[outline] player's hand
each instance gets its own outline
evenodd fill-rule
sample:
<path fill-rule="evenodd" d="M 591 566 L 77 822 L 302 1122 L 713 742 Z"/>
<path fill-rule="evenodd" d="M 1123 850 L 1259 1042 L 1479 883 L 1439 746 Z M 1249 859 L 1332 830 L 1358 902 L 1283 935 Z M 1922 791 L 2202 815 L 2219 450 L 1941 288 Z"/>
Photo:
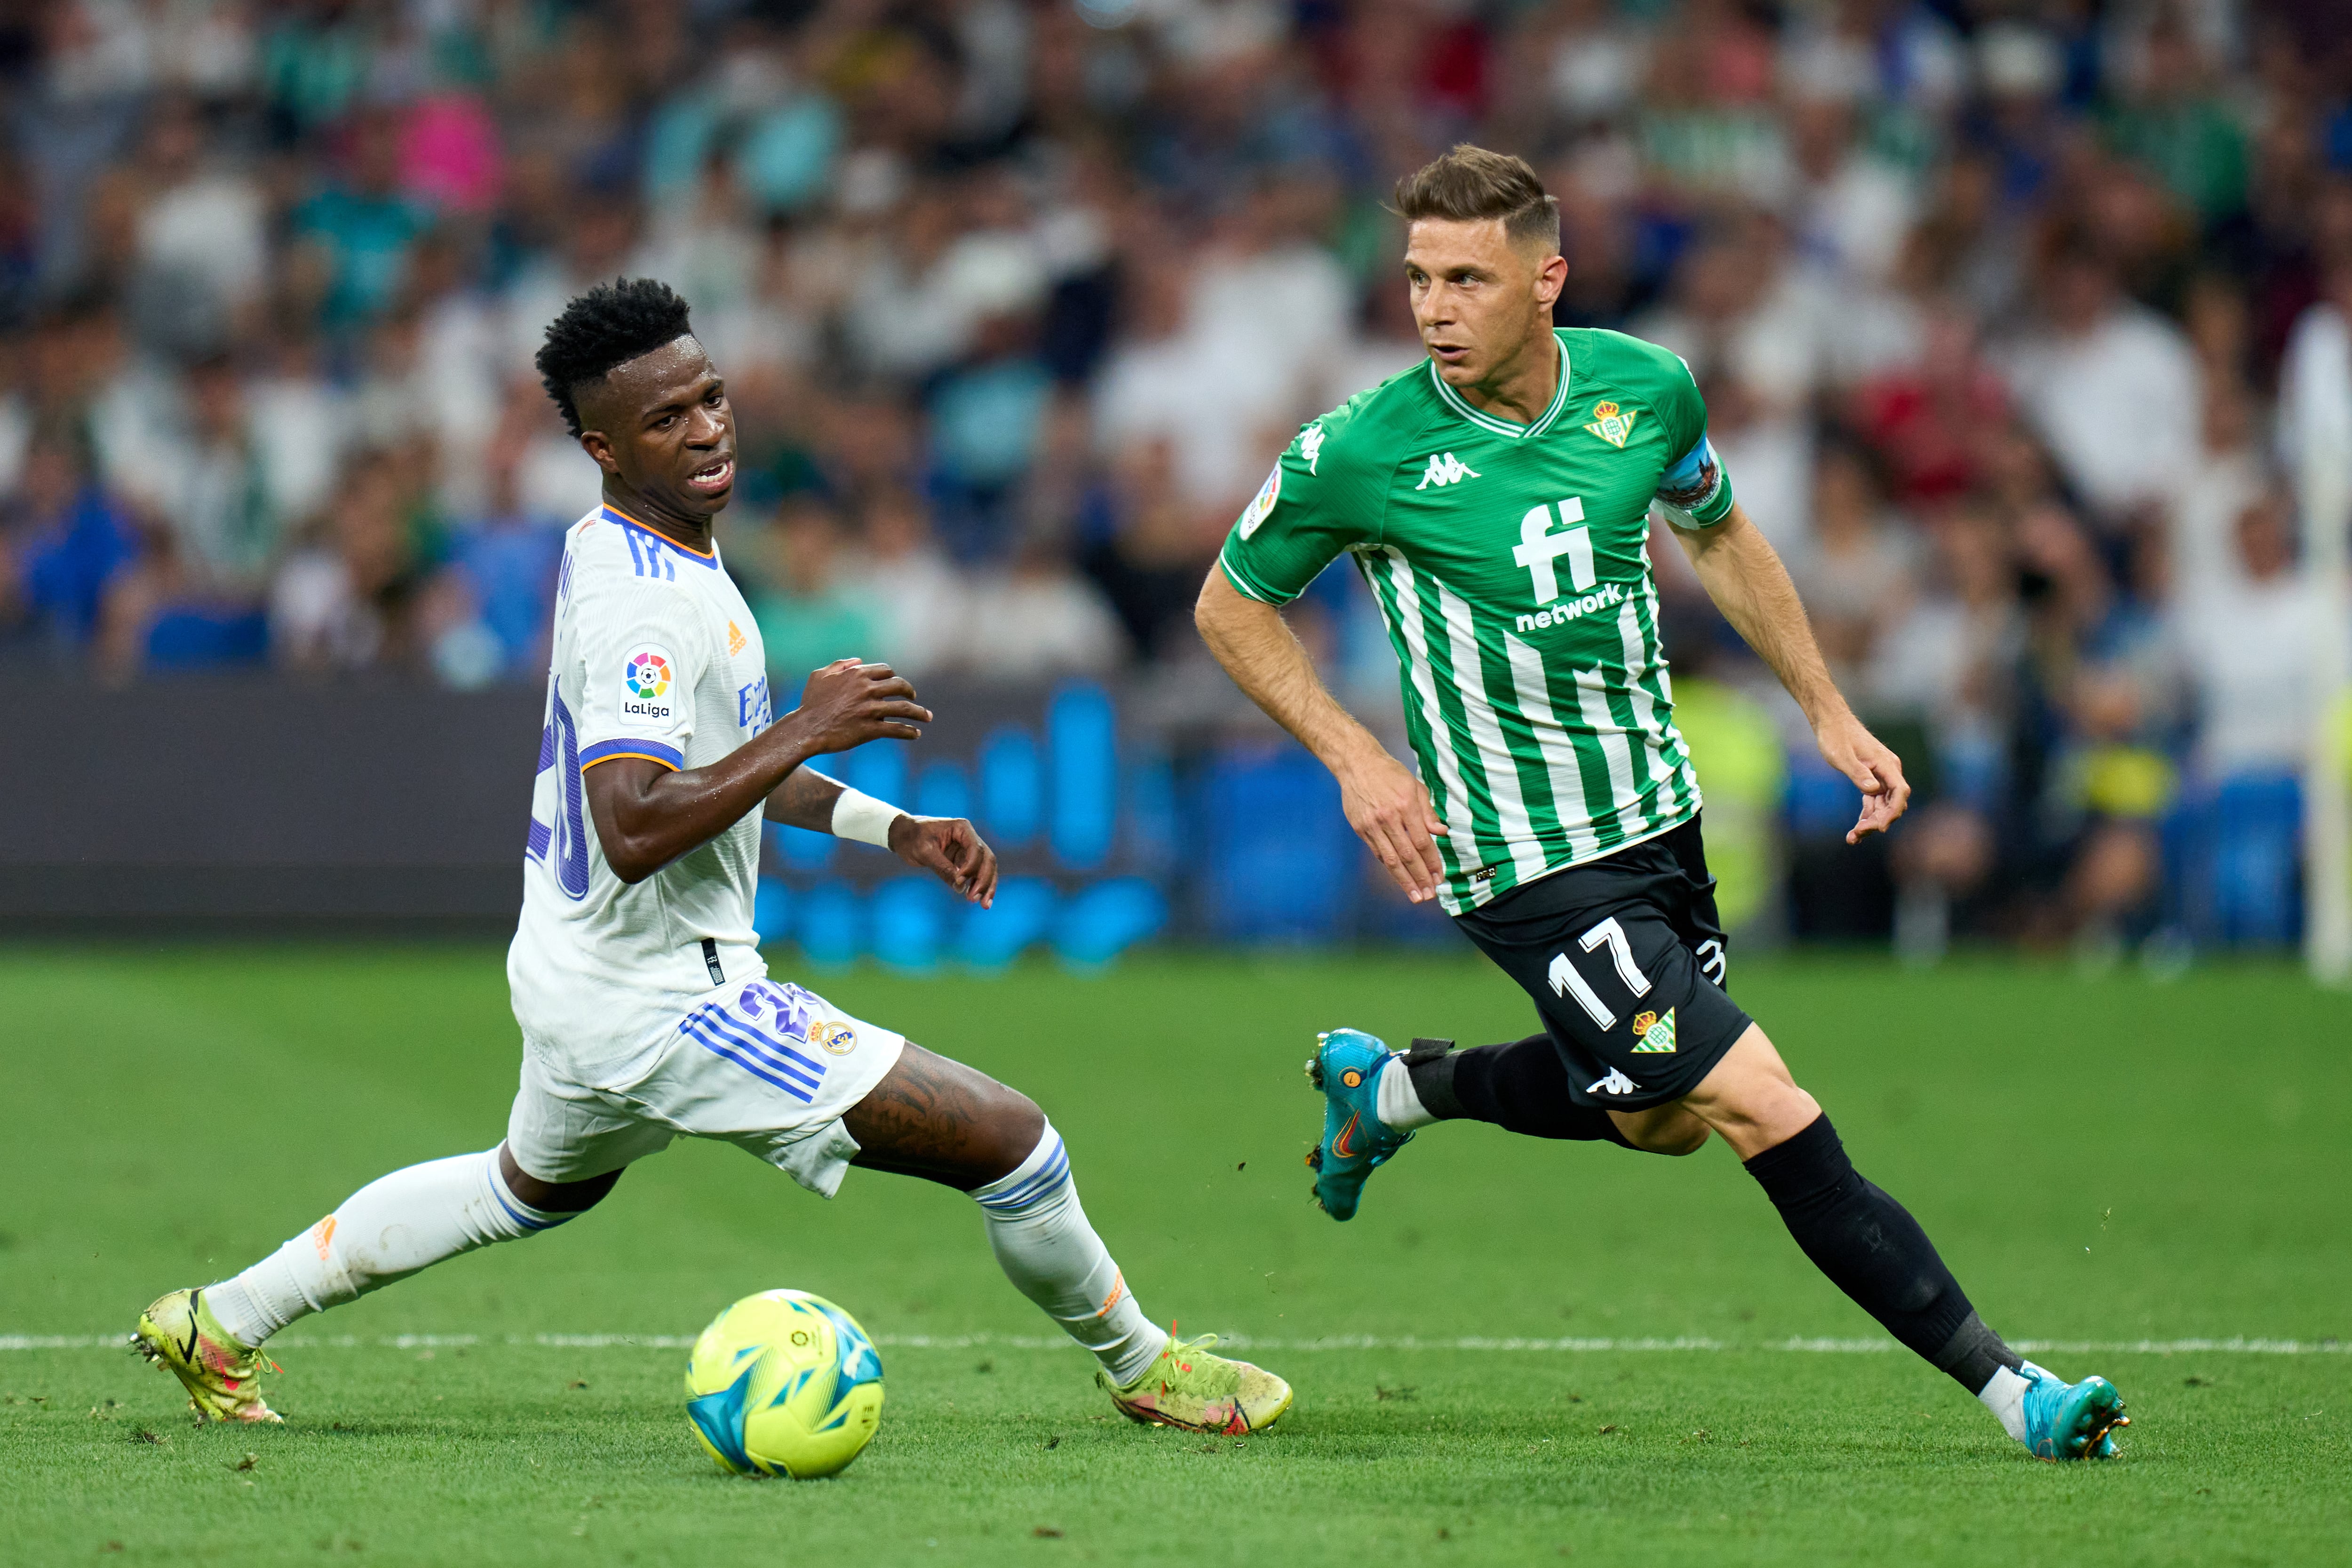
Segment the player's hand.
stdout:
<path fill-rule="evenodd" d="M 1863 808 L 1855 825 L 1845 836 L 1845 843 L 1855 844 L 1866 833 L 1885 831 L 1906 809 L 1910 790 L 1898 756 L 1874 736 L 1849 711 L 1826 722 L 1816 731 L 1817 746 L 1823 760 L 1853 782 L 1864 794 Z"/>
<path fill-rule="evenodd" d="M 1434 839 L 1446 831 L 1435 814 L 1428 791 L 1412 773 L 1383 750 L 1335 773 L 1341 789 L 1343 811 L 1349 822 L 1413 903 L 1434 899 L 1444 869 Z"/>
<path fill-rule="evenodd" d="M 919 740 L 919 724 L 930 721 L 932 713 L 914 702 L 915 689 L 887 664 L 862 664 L 856 658 L 840 658 L 813 673 L 806 683 L 799 708 L 793 716 L 801 732 L 819 752 L 840 752 L 876 739 Z"/>
<path fill-rule="evenodd" d="M 996 858 L 968 820 L 960 818 L 921 817 L 902 812 L 891 824 L 888 834 L 890 850 L 907 864 L 933 872 L 960 896 L 984 908 L 991 908 L 999 876 Z"/>

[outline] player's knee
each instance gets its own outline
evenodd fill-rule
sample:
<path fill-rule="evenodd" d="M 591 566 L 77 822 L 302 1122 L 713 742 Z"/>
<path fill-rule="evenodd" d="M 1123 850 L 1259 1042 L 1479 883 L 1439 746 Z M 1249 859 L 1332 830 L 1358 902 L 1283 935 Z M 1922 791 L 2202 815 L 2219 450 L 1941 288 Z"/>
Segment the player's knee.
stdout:
<path fill-rule="evenodd" d="M 1002 1174 L 1017 1168 L 1034 1151 L 1045 1131 L 1046 1119 L 1041 1109 L 1025 1094 L 1001 1084 L 992 1086 L 992 1092 L 982 1109 L 981 1123 L 988 1130 L 993 1163 L 1002 1163 Z"/>
<path fill-rule="evenodd" d="M 1711 1131 L 1706 1122 L 1689 1112 L 1676 1108 L 1672 1115 L 1649 1118 L 1631 1128 L 1623 1129 L 1626 1139 L 1637 1151 L 1669 1156 L 1682 1156 L 1695 1152 L 1706 1142 Z"/>
<path fill-rule="evenodd" d="M 524 1173 L 503 1143 L 499 1149 L 499 1174 L 516 1200 L 541 1213 L 562 1215 L 579 1214 L 595 1206 L 614 1188 L 625 1167 L 572 1183 L 549 1183 Z"/>
<path fill-rule="evenodd" d="M 1639 1145 L 1644 1152 L 1669 1156 L 1684 1156 L 1696 1152 L 1707 1142 L 1711 1130 L 1696 1118 L 1687 1116 L 1654 1133 Z"/>

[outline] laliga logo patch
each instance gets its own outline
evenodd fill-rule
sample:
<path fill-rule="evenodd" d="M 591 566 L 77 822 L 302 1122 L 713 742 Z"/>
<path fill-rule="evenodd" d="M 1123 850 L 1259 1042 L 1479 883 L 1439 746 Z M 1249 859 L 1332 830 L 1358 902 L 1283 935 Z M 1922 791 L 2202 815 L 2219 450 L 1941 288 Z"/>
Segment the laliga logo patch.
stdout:
<path fill-rule="evenodd" d="M 633 695 L 643 700 L 656 699 L 665 694 L 670 682 L 670 668 L 667 656 L 659 650 L 646 649 L 633 655 L 627 665 L 625 680 Z"/>
<path fill-rule="evenodd" d="M 855 1049 L 856 1043 L 856 1031 L 847 1024 L 833 1020 L 812 1022 L 805 1037 L 808 1043 L 818 1046 L 835 1056 L 844 1056 Z"/>
<path fill-rule="evenodd" d="M 625 662 L 623 679 L 625 696 L 621 707 L 625 713 L 641 718 L 667 719 L 674 710 L 666 699 L 675 679 L 675 661 L 666 648 L 649 644 L 632 654 Z"/>
<path fill-rule="evenodd" d="M 1244 540 L 1249 539 L 1273 510 L 1279 497 L 1282 474 L 1278 459 L 1261 489 L 1245 508 L 1239 521 L 1239 534 Z"/>

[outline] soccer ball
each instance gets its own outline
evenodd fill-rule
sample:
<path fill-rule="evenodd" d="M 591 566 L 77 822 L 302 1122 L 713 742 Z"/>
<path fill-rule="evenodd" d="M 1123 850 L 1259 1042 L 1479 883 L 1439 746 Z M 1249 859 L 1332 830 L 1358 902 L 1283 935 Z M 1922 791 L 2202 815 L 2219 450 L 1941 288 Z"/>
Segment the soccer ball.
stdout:
<path fill-rule="evenodd" d="M 729 1473 L 811 1479 L 834 1475 L 850 1464 L 874 1436 L 884 1399 L 882 1365 L 871 1340 L 849 1314 L 826 1300 L 801 1290 L 775 1289 L 745 1298 L 723 1310 L 699 1335 L 690 1356 L 686 1381 L 688 1415 L 706 1450 Z"/>

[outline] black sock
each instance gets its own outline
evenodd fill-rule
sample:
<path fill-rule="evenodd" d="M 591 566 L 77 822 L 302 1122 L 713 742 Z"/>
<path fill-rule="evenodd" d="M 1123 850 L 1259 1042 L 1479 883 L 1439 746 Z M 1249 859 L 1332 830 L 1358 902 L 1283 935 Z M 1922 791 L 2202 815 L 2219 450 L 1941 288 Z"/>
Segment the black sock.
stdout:
<path fill-rule="evenodd" d="M 1605 1110 L 1577 1106 L 1570 1098 L 1567 1070 L 1549 1035 L 1538 1035 L 1517 1041 L 1452 1052 L 1449 1042 L 1417 1039 L 1405 1058 L 1415 1091 L 1427 1111 L 1440 1119 L 1470 1119 L 1493 1123 L 1512 1131 L 1547 1139 L 1612 1142 L 1631 1147 Z"/>
<path fill-rule="evenodd" d="M 2022 1361 L 1983 1324 L 1922 1229 L 1903 1206 L 1855 1172 L 1825 1113 L 1791 1138 L 1745 1162 L 1809 1259 L 1901 1342 L 1977 1394 L 2000 1366 L 2017 1369 Z"/>

